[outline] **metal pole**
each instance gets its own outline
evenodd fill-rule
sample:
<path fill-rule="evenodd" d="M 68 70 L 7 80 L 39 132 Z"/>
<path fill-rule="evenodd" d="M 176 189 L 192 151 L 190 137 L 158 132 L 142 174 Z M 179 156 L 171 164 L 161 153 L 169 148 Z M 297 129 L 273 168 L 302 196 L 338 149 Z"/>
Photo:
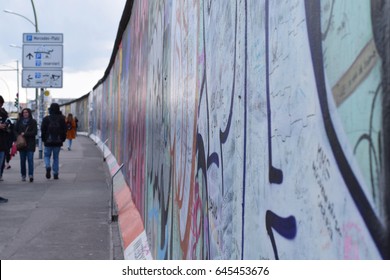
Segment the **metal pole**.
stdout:
<path fill-rule="evenodd" d="M 37 33 L 39 32 L 38 25 L 37 16 L 34 3 L 33 0 L 31 0 L 31 2 L 34 14 L 35 24 L 35 28 Z"/>
<path fill-rule="evenodd" d="M 40 99 L 39 119 L 42 121 L 43 120 L 44 110 L 44 105 L 43 107 L 44 101 L 44 90 L 45 89 L 41 88 Z M 39 159 L 42 159 L 43 147 L 41 134 L 41 130 L 38 131 L 39 143 Z"/>
<path fill-rule="evenodd" d="M 114 211 L 115 207 L 116 209 L 114 202 L 114 177 L 119 173 L 117 172 L 121 171 L 124 165 L 125 164 L 121 164 L 118 169 L 111 177 L 111 221 L 117 221 L 118 219 L 118 215 L 117 211 Z"/>
<path fill-rule="evenodd" d="M 19 108 L 21 107 L 20 104 L 21 98 L 20 100 L 19 85 L 19 62 L 20 61 L 16 60 L 17 66 L 17 70 L 16 68 L 17 72 L 17 90 L 19 101 L 19 105 L 18 103 L 19 109 L 18 107 L 18 112 L 20 111 Z"/>
<path fill-rule="evenodd" d="M 102 147 L 103 157 L 103 161 L 106 161 L 105 153 L 105 149 L 104 149 L 108 140 L 110 139 L 108 137 L 104 142 Z"/>
<path fill-rule="evenodd" d="M 36 110 L 37 114 L 36 113 L 38 126 L 40 128 L 41 126 L 41 122 L 43 118 L 43 88 L 41 88 L 41 93 L 42 99 L 38 108 L 38 98 L 39 100 L 38 88 L 35 89 Z M 37 20 L 37 16 L 34 3 L 33 0 L 31 0 L 31 2 L 34 14 L 35 25 L 35 29 L 36 33 L 39 33 L 38 22 Z M 42 159 L 42 141 L 40 129 L 39 129 L 38 135 L 39 155 L 39 159 Z"/>

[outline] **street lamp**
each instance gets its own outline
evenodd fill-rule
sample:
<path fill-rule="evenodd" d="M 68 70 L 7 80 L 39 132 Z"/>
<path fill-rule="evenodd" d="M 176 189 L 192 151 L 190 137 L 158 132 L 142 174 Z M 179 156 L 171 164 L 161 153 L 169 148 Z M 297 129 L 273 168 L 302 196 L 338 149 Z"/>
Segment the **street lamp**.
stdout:
<path fill-rule="evenodd" d="M 35 32 L 39 33 L 37 18 L 35 7 L 33 0 L 31 0 L 31 2 L 33 10 L 35 23 L 30 20 L 30 19 L 23 15 L 12 11 L 7 9 L 3 10 L 6 14 L 7 13 L 13 14 L 19 16 L 23 18 L 32 24 L 35 28 Z"/>
<path fill-rule="evenodd" d="M 23 49 L 22 48 L 22 47 L 14 44 L 10 44 L 9 46 L 15 48 Z"/>
<path fill-rule="evenodd" d="M 16 12 L 6 9 L 4 10 L 2 10 L 6 13 L 12 14 L 23 18 L 32 24 L 35 28 L 35 32 L 39 33 L 37 18 L 35 7 L 33 0 L 31 0 L 32 8 L 33 8 L 34 16 L 35 23 L 31 20 L 25 16 Z M 38 92 L 38 88 L 36 88 L 35 91 L 35 109 L 37 113 L 36 114 L 38 122 L 39 123 L 40 123 L 39 120 L 38 100 L 39 96 Z M 12 44 L 10 44 L 10 47 L 21 48 L 23 48 L 22 47 Z"/>
<path fill-rule="evenodd" d="M 38 27 L 36 21 L 35 8 L 33 2 L 32 0 L 32 2 L 34 11 L 35 19 L 35 23 L 25 16 L 23 15 L 7 9 L 2 10 L 6 13 L 7 13 L 19 16 L 23 18 L 29 22 L 35 27 L 37 33 L 38 31 L 39 33 Z"/>
<path fill-rule="evenodd" d="M 2 10 L 6 13 L 12 14 L 23 18 L 32 24 L 35 28 L 35 32 L 39 33 L 37 18 L 35 7 L 33 0 L 31 0 L 31 2 L 34 14 L 34 18 L 35 22 L 34 22 L 25 16 L 16 12 L 6 9 L 4 10 Z M 38 111 L 39 111 L 38 108 L 38 88 L 36 88 L 35 93 L 35 109 L 37 112 L 37 117 L 39 116 Z M 15 47 L 19 47 L 13 44 L 9 46 Z"/>
<path fill-rule="evenodd" d="M 32 24 L 35 28 L 35 33 L 39 33 L 38 23 L 37 18 L 35 7 L 33 0 L 31 0 L 34 16 L 34 22 L 32 21 L 28 18 L 23 15 L 20 14 L 9 10 L 2 10 L 6 13 L 16 15 L 23 18 Z M 40 106 L 41 108 L 42 106 L 41 110 L 39 110 L 38 105 L 39 94 L 38 93 L 38 88 L 36 88 L 35 91 L 35 107 L 37 114 L 36 113 L 38 124 L 40 124 L 41 120 L 39 112 L 43 112 L 43 103 L 42 100 Z M 39 132 L 38 140 L 39 142 L 39 159 L 42 159 L 42 144 L 41 133 Z M 43 92 L 43 90 L 41 87 L 41 92 Z M 43 96 L 42 94 L 42 98 L 43 100 Z M 41 117 L 43 118 L 43 114 Z"/>

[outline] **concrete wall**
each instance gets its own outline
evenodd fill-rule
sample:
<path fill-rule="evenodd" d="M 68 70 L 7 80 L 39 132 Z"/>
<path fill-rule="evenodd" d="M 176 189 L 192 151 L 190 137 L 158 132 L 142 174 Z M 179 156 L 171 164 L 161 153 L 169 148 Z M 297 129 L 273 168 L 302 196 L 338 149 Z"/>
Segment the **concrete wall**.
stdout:
<path fill-rule="evenodd" d="M 124 164 L 124 177 L 143 222 L 152 257 L 158 259 L 372 259 L 389 257 L 386 209 L 388 191 L 384 170 L 388 160 L 384 155 L 382 90 L 381 83 L 386 71 L 377 49 L 378 39 L 374 38 L 371 14 L 377 1 L 312 0 L 266 1 L 253 0 L 232 1 L 183 1 L 175 0 L 157 1 L 135 0 L 130 9 L 123 11 L 131 14 L 106 76 L 88 96 L 88 120 L 90 132 L 107 145 L 119 164 Z"/>
<path fill-rule="evenodd" d="M 65 104 L 60 106 L 61 108 L 62 113 L 66 116 L 70 113 L 72 113 L 74 117 L 77 117 L 79 121 L 78 122 L 78 129 L 76 129 L 80 132 L 88 133 L 89 129 L 89 116 L 88 112 L 92 109 L 90 106 L 88 98 L 89 97 L 89 93 L 72 102 L 69 102 Z"/>

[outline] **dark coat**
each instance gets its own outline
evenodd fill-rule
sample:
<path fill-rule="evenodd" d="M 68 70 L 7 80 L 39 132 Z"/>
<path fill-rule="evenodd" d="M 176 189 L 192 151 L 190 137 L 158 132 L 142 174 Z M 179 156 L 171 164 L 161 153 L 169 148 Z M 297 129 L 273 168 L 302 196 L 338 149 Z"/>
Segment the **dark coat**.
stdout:
<path fill-rule="evenodd" d="M 63 143 L 66 139 L 66 133 L 67 129 L 65 121 L 65 116 L 62 115 L 60 111 L 58 112 L 51 112 L 50 115 L 43 118 L 41 128 L 41 134 L 42 140 L 47 147 L 54 146 L 62 146 L 63 144 L 64 143 L 58 144 L 50 144 L 46 142 L 48 135 L 48 127 L 51 120 L 56 119 L 59 121 L 61 128 L 60 136 Z"/>
<path fill-rule="evenodd" d="M 37 123 L 35 119 L 29 118 L 27 125 L 23 125 L 23 119 L 21 118 L 20 117 L 15 126 L 15 132 L 16 136 L 20 135 L 23 131 L 25 133 L 24 135 L 27 143 L 27 147 L 21 151 L 31 151 L 35 152 L 36 148 L 36 136 L 38 131 L 37 130 Z"/>
<path fill-rule="evenodd" d="M 8 127 L 4 129 L 0 129 L 0 150 L 1 152 L 5 152 L 8 148 L 9 150 L 8 143 L 9 136 L 10 130 L 9 132 L 9 127 Z M 0 123 L 6 123 L 7 119 L 8 119 L 8 115 L 7 111 L 3 108 L 0 108 Z"/>

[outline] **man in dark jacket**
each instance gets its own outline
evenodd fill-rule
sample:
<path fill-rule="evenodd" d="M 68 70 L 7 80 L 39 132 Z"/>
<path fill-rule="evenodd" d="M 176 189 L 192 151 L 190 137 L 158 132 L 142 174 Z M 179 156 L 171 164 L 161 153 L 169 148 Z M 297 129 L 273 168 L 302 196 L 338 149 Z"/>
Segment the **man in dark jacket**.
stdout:
<path fill-rule="evenodd" d="M 66 133 L 67 129 L 65 121 L 65 118 L 62 114 L 57 103 L 52 103 L 49 109 L 49 116 L 44 117 L 42 121 L 41 130 L 41 136 L 45 146 L 44 151 L 44 159 L 46 170 L 46 178 L 49 179 L 51 178 L 51 170 L 53 170 L 53 175 L 54 179 L 59 179 L 59 155 L 61 147 L 66 139 Z M 53 162 L 52 167 L 50 161 L 51 155 L 53 155 Z"/>
<path fill-rule="evenodd" d="M 5 158 L 5 150 L 7 149 L 7 145 L 6 145 L 8 137 L 8 130 L 7 132 L 8 126 L 7 122 L 8 118 L 8 114 L 7 111 L 3 108 L 4 100 L 2 96 L 0 96 L 0 164 L 3 165 Z M 0 196 L 0 203 L 5 203 L 9 200 Z M 0 176 L 0 181 L 3 181 L 1 167 L 0 170 L 1 173 Z"/>

